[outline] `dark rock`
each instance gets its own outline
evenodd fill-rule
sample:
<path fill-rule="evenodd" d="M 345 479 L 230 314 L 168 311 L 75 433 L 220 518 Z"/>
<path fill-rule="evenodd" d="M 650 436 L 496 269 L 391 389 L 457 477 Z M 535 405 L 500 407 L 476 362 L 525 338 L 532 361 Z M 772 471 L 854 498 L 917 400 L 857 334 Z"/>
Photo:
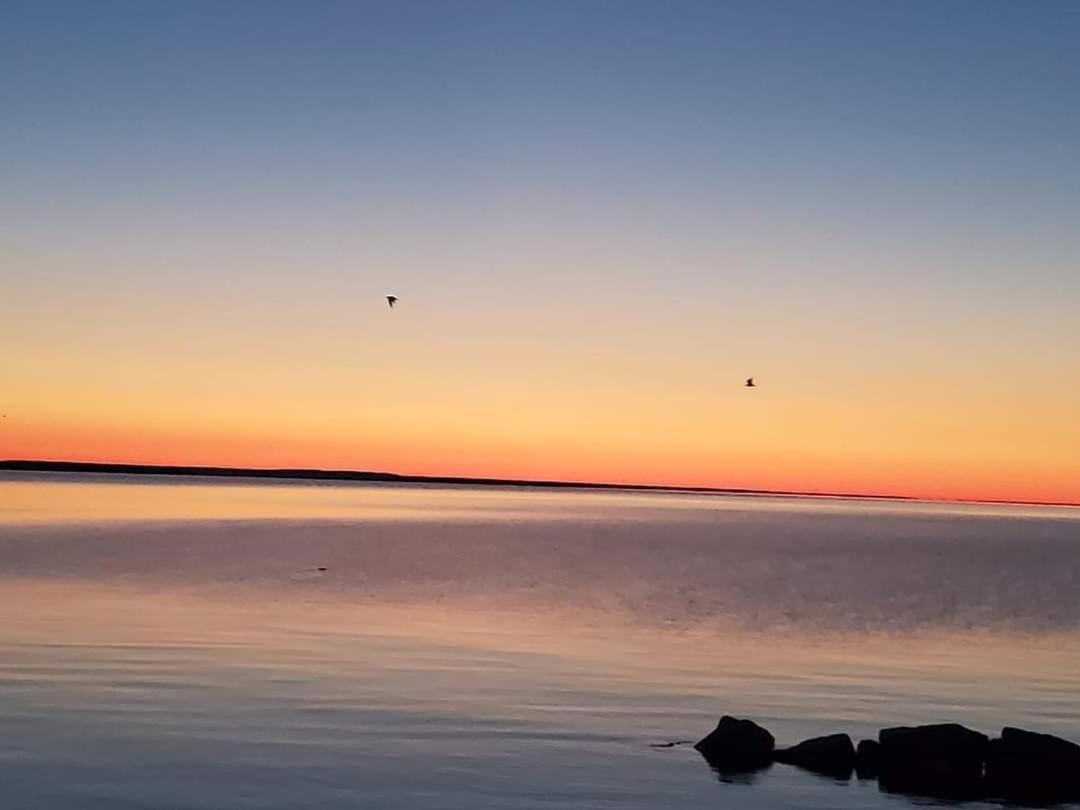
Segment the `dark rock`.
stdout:
<path fill-rule="evenodd" d="M 988 752 L 989 738 L 985 735 L 957 724 L 938 724 L 913 727 L 896 727 L 882 730 L 879 735 L 879 785 L 885 791 L 936 797 L 961 799 L 978 798 L 984 794 L 983 767 Z"/>
<path fill-rule="evenodd" d="M 1080 801 L 1080 746 L 1055 736 L 1006 727 L 1001 736 L 990 743 L 986 769 L 987 788 L 991 795 L 1015 802 L 1046 803 Z"/>
<path fill-rule="evenodd" d="M 752 721 L 723 716 L 714 730 L 694 746 L 715 769 L 725 772 L 747 771 L 765 767 L 771 764 L 775 742 L 772 734 Z"/>
<path fill-rule="evenodd" d="M 855 770 L 859 779 L 874 779 L 878 777 L 880 757 L 880 744 L 875 740 L 863 740 L 857 744 Z"/>
<path fill-rule="evenodd" d="M 809 739 L 789 748 L 777 750 L 773 756 L 776 761 L 794 765 L 818 773 L 842 779 L 850 778 L 855 765 L 856 751 L 851 739 L 847 734 L 835 734 Z"/>

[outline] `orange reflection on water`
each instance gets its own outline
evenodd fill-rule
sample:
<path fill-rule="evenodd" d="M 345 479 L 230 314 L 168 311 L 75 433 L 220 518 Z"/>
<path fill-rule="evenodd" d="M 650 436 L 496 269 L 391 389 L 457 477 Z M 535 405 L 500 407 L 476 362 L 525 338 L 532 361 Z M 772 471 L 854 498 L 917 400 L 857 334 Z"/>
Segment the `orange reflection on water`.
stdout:
<path fill-rule="evenodd" d="M 457 486 L 355 482 L 216 478 L 189 476 L 84 475 L 0 473 L 0 524 L 67 523 L 82 521 L 257 520 L 287 519 L 352 520 L 532 520 L 553 521 L 588 518 L 639 517 L 718 510 L 821 513 L 830 511 L 875 514 L 980 515 L 1051 517 L 1080 520 L 1080 508 L 821 497 L 735 495 L 681 492 Z"/>
<path fill-rule="evenodd" d="M 126 476 L 86 476 L 81 480 L 47 474 L 41 477 L 0 479 L 0 523 L 58 523 L 83 521 L 312 519 L 423 520 L 455 521 L 483 516 L 484 520 L 538 517 L 555 521 L 566 514 L 550 508 L 566 496 L 556 491 L 429 486 L 306 482 L 297 480 L 283 482 L 187 477 L 136 479 Z M 632 504 L 642 502 L 616 492 L 574 494 L 577 506 Z"/>

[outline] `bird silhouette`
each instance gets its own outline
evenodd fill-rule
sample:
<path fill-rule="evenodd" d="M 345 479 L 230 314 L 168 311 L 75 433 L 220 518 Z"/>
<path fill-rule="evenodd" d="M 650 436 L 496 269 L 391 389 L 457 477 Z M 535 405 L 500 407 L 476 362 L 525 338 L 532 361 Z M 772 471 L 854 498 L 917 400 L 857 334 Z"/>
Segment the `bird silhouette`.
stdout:
<path fill-rule="evenodd" d="M 755 385 L 754 380 L 752 377 L 747 379 L 745 383 L 745 387 L 756 387 L 756 383 Z"/>
<path fill-rule="evenodd" d="M 396 296 L 392 295 L 388 295 L 386 298 L 389 308 L 393 309 L 398 300 Z"/>

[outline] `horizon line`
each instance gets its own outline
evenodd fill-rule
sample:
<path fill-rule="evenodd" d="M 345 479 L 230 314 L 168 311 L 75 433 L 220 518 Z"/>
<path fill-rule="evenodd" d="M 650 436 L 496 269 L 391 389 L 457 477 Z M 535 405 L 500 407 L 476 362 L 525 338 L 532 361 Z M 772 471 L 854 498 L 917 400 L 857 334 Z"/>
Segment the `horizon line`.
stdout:
<path fill-rule="evenodd" d="M 21 472 L 64 472 L 81 473 L 259 478 L 274 479 L 359 481 L 394 483 L 417 483 L 484 486 L 513 486 L 558 489 L 625 490 L 675 493 L 680 492 L 711 494 L 876 500 L 937 503 L 959 503 L 1080 508 L 1080 502 L 965 498 L 933 498 L 894 494 L 760 489 L 756 488 L 622 483 L 515 478 L 439 475 L 421 475 L 382 471 L 284 467 L 278 468 L 153 464 L 30 459 L 0 459 L 0 471 Z"/>

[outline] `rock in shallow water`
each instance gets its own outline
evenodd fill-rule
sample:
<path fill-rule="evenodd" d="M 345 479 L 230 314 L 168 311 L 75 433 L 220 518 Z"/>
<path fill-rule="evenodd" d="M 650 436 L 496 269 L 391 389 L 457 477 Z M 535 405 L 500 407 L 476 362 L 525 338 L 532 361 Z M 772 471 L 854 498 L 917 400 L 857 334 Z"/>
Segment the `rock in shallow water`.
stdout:
<path fill-rule="evenodd" d="M 863 778 L 878 778 L 881 791 L 951 800 L 991 799 L 1015 804 L 1044 806 L 1080 802 L 1080 745 L 1055 736 L 1006 727 L 1000 739 L 990 740 L 987 736 L 955 723 L 882 729 L 878 741 L 862 740 L 856 750 L 846 733 L 809 739 L 789 748 L 776 750 L 773 736 L 767 730 L 749 720 L 723 716 L 715 730 L 694 745 L 724 782 L 752 782 L 759 770 L 779 761 L 835 778 L 849 779 L 853 769 Z"/>
<path fill-rule="evenodd" d="M 736 718 L 724 715 L 711 733 L 697 743 L 695 747 L 713 767 L 726 771 L 744 771 L 765 767 L 772 763 L 775 742 L 773 735 L 764 728 L 749 720 Z"/>
<path fill-rule="evenodd" d="M 987 792 L 994 797 L 1020 802 L 1055 802 L 1080 801 L 1080 745 L 1051 735 L 1032 732 L 1007 726 L 1002 732 L 1001 738 L 993 740 L 989 746 L 986 767 Z"/>
<path fill-rule="evenodd" d="M 876 779 L 879 773 L 880 751 L 880 744 L 875 740 L 863 740 L 858 743 L 856 754 L 856 771 L 859 779 Z"/>
<path fill-rule="evenodd" d="M 809 739 L 789 748 L 777 750 L 774 756 L 776 761 L 793 765 L 822 774 L 842 779 L 850 778 L 855 766 L 856 751 L 851 739 L 847 734 L 835 734 Z"/>
<path fill-rule="evenodd" d="M 947 798 L 964 799 L 981 797 L 985 791 L 982 776 L 989 743 L 988 736 L 960 725 L 953 723 L 883 729 L 879 734 L 878 764 L 880 786 L 887 791 Z"/>

